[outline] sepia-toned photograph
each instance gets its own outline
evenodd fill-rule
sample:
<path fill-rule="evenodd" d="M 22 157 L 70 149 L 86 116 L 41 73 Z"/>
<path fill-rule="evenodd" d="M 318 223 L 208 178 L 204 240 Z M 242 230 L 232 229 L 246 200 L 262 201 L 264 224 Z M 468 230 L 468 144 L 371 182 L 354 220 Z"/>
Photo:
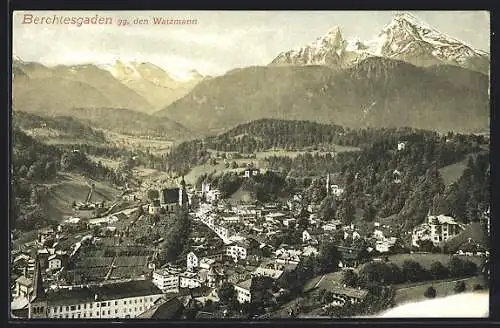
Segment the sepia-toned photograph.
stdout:
<path fill-rule="evenodd" d="M 126 321 L 130 319 L 187 321 L 226 320 L 255 321 L 362 318 L 485 318 L 489 316 L 490 256 L 490 12 L 484 11 L 32 11 L 12 12 L 10 203 L 9 314 L 11 321 L 50 320 L 95 320 Z"/>

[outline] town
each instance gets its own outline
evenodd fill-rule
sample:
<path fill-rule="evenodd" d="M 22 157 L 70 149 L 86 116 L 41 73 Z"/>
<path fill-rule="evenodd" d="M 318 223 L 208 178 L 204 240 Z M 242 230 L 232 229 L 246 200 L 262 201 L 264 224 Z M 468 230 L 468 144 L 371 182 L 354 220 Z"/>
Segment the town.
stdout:
<path fill-rule="evenodd" d="M 426 222 L 409 231 L 400 231 L 394 227 L 374 221 L 368 226 L 358 227 L 354 224 L 344 224 L 339 220 L 318 218 L 319 204 L 306 204 L 300 191 L 285 201 L 269 203 L 236 201 L 223 198 L 221 191 L 204 182 L 199 187 L 188 185 L 181 176 L 177 186 L 161 186 L 165 181 L 147 190 L 128 191 L 123 193 L 122 200 L 133 206 L 126 208 L 95 218 L 70 218 L 55 227 L 39 232 L 36 241 L 27 243 L 12 251 L 13 293 L 11 307 L 13 317 L 27 318 L 115 319 L 120 318 L 193 319 L 239 318 L 244 319 L 353 316 L 365 313 L 361 305 L 382 303 L 387 294 L 386 286 L 373 287 L 371 283 L 380 279 L 392 284 L 416 283 L 420 281 L 439 280 L 464 282 L 462 278 L 481 274 L 490 252 L 469 234 L 471 226 L 458 223 L 451 217 L 443 215 L 428 215 Z M 327 175 L 321 180 L 327 197 L 341 198 L 344 190 Z M 243 179 L 253 179 L 262 174 L 260 169 L 250 165 L 240 173 Z M 413 257 L 436 259 L 428 269 L 424 268 Z M 386 277 L 385 268 L 399 272 L 400 278 L 393 272 Z M 89 202 L 92 191 L 91 187 L 86 203 L 74 205 L 81 207 Z M 444 259 L 449 263 L 441 263 L 437 259 Z M 478 283 L 473 288 L 485 288 Z"/>

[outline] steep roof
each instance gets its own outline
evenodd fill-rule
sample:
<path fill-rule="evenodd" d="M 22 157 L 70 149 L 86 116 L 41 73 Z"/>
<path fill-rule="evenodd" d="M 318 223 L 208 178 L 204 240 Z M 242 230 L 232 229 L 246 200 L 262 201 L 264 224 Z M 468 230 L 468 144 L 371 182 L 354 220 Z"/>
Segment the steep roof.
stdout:
<path fill-rule="evenodd" d="M 33 284 L 32 301 L 38 301 L 43 300 L 47 297 L 46 296 L 43 286 L 43 282 L 42 278 L 40 260 L 37 258 L 35 262 L 35 267 L 33 279 Z"/>
<path fill-rule="evenodd" d="M 183 305 L 176 296 L 171 298 L 163 301 L 155 305 L 139 315 L 137 318 L 158 319 L 175 319 L 180 313 L 183 307 Z"/>
<path fill-rule="evenodd" d="M 173 203 L 177 203 L 179 199 L 179 188 L 165 188 L 160 191 L 160 199 L 161 199 L 167 204 Z"/>
<path fill-rule="evenodd" d="M 249 290 L 250 290 L 252 279 L 247 279 L 247 280 L 237 283 L 236 286 L 237 286 L 244 289 Z"/>

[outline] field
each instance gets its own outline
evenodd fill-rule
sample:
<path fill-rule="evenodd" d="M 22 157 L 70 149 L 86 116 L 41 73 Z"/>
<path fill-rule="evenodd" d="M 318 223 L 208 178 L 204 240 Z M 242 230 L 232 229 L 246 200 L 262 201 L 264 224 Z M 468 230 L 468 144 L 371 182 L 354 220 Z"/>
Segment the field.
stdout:
<path fill-rule="evenodd" d="M 405 260 L 413 260 L 419 262 L 424 268 L 429 269 L 432 263 L 436 261 L 442 262 L 441 263 L 446 266 L 451 259 L 453 255 L 443 254 L 399 254 L 395 255 L 389 256 L 389 261 L 401 267 Z M 480 266 L 484 260 L 483 258 L 472 256 L 457 256 L 464 260 L 469 260 Z"/>
<path fill-rule="evenodd" d="M 321 155 L 329 153 L 333 155 L 337 153 L 345 152 L 360 151 L 360 149 L 356 147 L 334 145 L 335 152 L 318 151 L 310 151 L 306 150 L 298 151 L 274 150 L 268 150 L 256 153 L 257 159 L 263 159 L 267 157 L 274 156 L 284 156 L 293 158 L 299 155 L 299 154 L 303 154 L 309 152 L 313 154 L 319 153 Z"/>
<path fill-rule="evenodd" d="M 75 216 L 84 217 L 92 211 L 73 211 L 72 204 L 74 201 L 79 202 L 85 201 L 89 191 L 89 187 L 88 183 L 95 183 L 95 190 L 90 201 L 95 202 L 105 201 L 109 203 L 115 199 L 115 197 L 119 195 L 119 191 L 104 183 L 96 181 L 91 181 L 80 175 L 72 174 L 60 174 L 55 182 L 50 184 L 46 184 L 48 191 L 43 200 L 46 214 L 55 220 L 60 221 L 64 220 L 67 216 Z"/>
<path fill-rule="evenodd" d="M 475 158 L 479 153 L 474 153 L 476 154 L 471 154 L 467 156 L 461 161 L 444 167 L 439 170 L 440 173 L 443 179 L 445 185 L 448 185 L 452 183 L 457 181 L 462 175 L 467 166 L 468 160 L 471 156 Z M 485 153 L 487 152 L 483 152 L 481 153 Z"/>
<path fill-rule="evenodd" d="M 196 166 L 191 169 L 189 173 L 185 176 L 185 180 L 187 183 L 194 184 L 197 178 L 205 173 L 209 174 L 215 171 L 216 173 L 229 172 L 242 172 L 245 168 L 235 168 L 237 169 L 226 168 L 223 160 L 219 159 L 216 165 L 211 165 L 207 163 L 205 164 Z M 238 159 L 234 160 L 228 160 L 230 163 L 235 160 L 238 165 L 246 164 L 250 162 L 254 162 L 255 164 L 255 159 Z M 261 168 L 261 172 L 264 173 L 266 170 L 260 166 L 263 163 L 257 163 L 257 166 Z"/>
<path fill-rule="evenodd" d="M 395 303 L 399 305 L 406 303 L 425 299 L 424 294 L 427 288 L 431 286 L 436 289 L 437 297 L 442 297 L 451 295 L 455 294 L 454 287 L 457 281 L 464 281 L 466 284 L 466 291 L 472 291 L 473 286 L 476 284 L 483 284 L 480 278 L 476 277 L 469 278 L 441 281 L 427 282 L 420 284 L 416 286 L 396 288 Z"/>
<path fill-rule="evenodd" d="M 116 147 L 125 148 L 133 151 L 138 149 L 143 150 L 149 149 L 153 155 L 158 155 L 167 153 L 173 145 L 173 141 L 155 138 L 149 138 L 146 136 L 142 137 L 125 135 L 114 132 L 108 131 L 104 131 L 109 144 Z"/>
<path fill-rule="evenodd" d="M 96 163 L 98 163 L 100 160 L 103 165 L 108 167 L 112 169 L 117 169 L 119 165 L 119 161 L 104 157 L 100 157 L 91 155 L 87 155 L 90 159 Z"/>

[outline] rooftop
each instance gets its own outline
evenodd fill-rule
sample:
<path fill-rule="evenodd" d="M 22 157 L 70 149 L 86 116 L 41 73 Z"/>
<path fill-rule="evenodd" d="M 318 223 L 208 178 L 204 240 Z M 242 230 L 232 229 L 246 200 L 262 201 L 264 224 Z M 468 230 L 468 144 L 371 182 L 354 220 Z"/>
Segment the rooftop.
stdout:
<path fill-rule="evenodd" d="M 368 291 L 363 289 L 358 289 L 340 286 L 334 286 L 331 286 L 330 291 L 335 294 L 339 295 L 343 295 L 359 299 L 363 299 L 368 293 Z"/>
<path fill-rule="evenodd" d="M 236 286 L 237 286 L 244 289 L 249 290 L 250 290 L 252 279 L 247 279 L 247 280 L 237 283 Z"/>
<path fill-rule="evenodd" d="M 67 289 L 49 290 L 47 293 L 47 300 L 52 304 L 75 304 L 89 302 L 93 302 L 95 299 L 95 295 L 97 295 L 99 301 L 113 300 L 118 299 L 162 294 L 161 290 L 156 287 L 151 281 L 145 280 L 140 280 L 138 281 L 132 281 L 108 284 L 100 286 L 79 287 L 77 288 Z"/>
<path fill-rule="evenodd" d="M 155 305 L 139 315 L 137 318 L 158 319 L 174 319 L 178 315 L 181 310 L 183 306 L 177 297 L 173 297 L 163 301 Z"/>

